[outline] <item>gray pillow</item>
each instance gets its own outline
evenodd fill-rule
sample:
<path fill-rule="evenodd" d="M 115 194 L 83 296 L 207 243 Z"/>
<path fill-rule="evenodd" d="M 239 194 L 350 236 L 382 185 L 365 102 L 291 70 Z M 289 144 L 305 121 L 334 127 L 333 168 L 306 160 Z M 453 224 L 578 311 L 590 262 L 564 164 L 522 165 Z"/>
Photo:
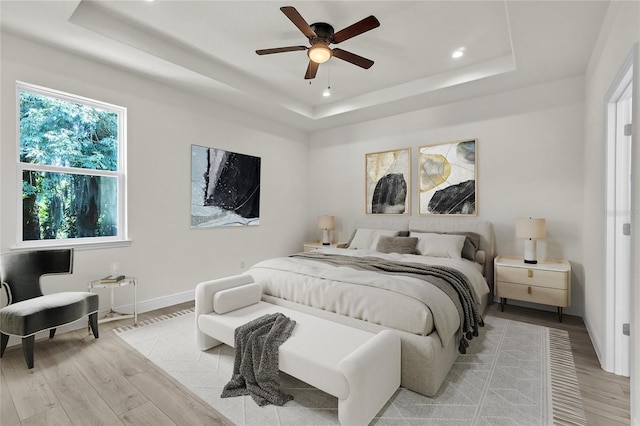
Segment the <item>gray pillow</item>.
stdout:
<path fill-rule="evenodd" d="M 376 250 L 376 251 L 384 253 L 416 254 L 416 247 L 418 242 L 418 238 L 414 237 L 398 237 L 380 236 Z"/>
<path fill-rule="evenodd" d="M 462 235 L 466 237 L 462 252 L 462 257 L 475 262 L 476 253 L 480 247 L 480 235 L 472 232 L 454 232 L 455 234 Z"/>

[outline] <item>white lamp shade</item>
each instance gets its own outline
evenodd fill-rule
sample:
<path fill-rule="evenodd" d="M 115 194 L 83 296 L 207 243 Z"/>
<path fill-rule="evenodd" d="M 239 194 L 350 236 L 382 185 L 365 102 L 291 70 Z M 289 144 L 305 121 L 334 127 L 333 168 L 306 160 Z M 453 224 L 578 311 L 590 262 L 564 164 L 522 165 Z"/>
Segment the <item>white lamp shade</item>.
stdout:
<path fill-rule="evenodd" d="M 534 239 L 538 239 L 545 238 L 546 232 L 546 220 L 542 218 L 518 218 L 516 224 L 516 236 L 519 238 Z"/>
<path fill-rule="evenodd" d="M 323 229 L 333 229 L 335 226 L 335 217 L 333 216 L 318 216 L 318 228 Z"/>

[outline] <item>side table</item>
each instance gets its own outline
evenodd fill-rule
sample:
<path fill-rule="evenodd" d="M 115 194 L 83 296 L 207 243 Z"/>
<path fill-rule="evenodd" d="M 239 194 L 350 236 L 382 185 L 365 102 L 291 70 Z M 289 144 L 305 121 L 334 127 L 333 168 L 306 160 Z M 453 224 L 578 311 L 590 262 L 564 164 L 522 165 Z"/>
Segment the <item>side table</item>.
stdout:
<path fill-rule="evenodd" d="M 565 259 L 550 259 L 534 264 L 525 264 L 523 257 L 498 255 L 494 261 L 494 280 L 496 296 L 500 297 L 502 312 L 508 299 L 551 305 L 557 307 L 559 322 L 562 322 L 563 308 L 571 305 L 571 264 Z"/>
<path fill-rule="evenodd" d="M 134 322 L 134 326 L 137 326 L 137 278 L 128 276 L 117 282 L 109 283 L 101 282 L 100 279 L 93 280 L 88 283 L 88 288 L 89 292 L 94 292 L 94 289 L 101 288 L 109 288 L 111 293 L 110 306 L 110 311 L 105 317 L 98 320 L 99 323 L 122 319 L 133 318 Z M 134 298 L 133 303 L 133 314 L 126 314 L 115 311 L 114 306 L 114 289 L 129 285 L 133 285 Z"/>

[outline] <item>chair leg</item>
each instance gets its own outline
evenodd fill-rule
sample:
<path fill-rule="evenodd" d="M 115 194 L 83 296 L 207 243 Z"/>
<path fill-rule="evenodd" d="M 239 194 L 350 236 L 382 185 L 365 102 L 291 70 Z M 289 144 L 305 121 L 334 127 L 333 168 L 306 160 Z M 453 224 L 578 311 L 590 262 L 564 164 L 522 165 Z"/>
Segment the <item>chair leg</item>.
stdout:
<path fill-rule="evenodd" d="M 34 349 L 35 335 L 30 335 L 32 336 L 22 338 L 22 343 L 23 351 L 28 368 L 31 369 L 34 367 Z"/>
<path fill-rule="evenodd" d="M 98 325 L 98 316 L 97 318 L 98 313 L 96 312 L 94 313 L 89 315 L 89 324 L 95 338 L 99 338 Z"/>
<path fill-rule="evenodd" d="M 2 357 L 7 346 L 9 338 L 9 335 L 3 334 L 5 333 L 0 333 L 0 341 L 1 339 L 0 346 L 0 357 Z"/>
<path fill-rule="evenodd" d="M 49 330 L 49 335 L 51 340 L 55 335 L 56 331 L 56 328 L 53 328 Z"/>

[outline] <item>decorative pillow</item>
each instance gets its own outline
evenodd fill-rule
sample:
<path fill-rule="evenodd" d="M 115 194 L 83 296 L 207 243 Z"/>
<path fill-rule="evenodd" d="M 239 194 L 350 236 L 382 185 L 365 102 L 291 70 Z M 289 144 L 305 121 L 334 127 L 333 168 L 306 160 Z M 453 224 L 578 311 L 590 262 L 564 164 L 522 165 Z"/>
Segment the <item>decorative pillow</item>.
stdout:
<path fill-rule="evenodd" d="M 461 235 L 411 232 L 409 236 L 418 238 L 417 253 L 426 256 L 451 258 L 456 259 L 460 259 L 466 236 Z"/>
<path fill-rule="evenodd" d="M 378 238 L 381 236 L 395 236 L 398 232 L 394 230 L 388 230 L 364 228 L 357 228 L 355 233 L 348 246 L 349 249 L 365 249 L 376 250 L 378 242 Z"/>
<path fill-rule="evenodd" d="M 438 234 L 457 235 L 462 235 L 466 237 L 464 243 L 461 254 L 461 257 L 469 260 L 477 262 L 476 254 L 480 248 L 480 241 L 481 237 L 479 234 L 472 232 L 462 232 L 453 231 L 455 232 L 440 233 Z M 416 234 L 427 233 L 423 231 L 410 231 Z"/>
<path fill-rule="evenodd" d="M 459 235 L 463 235 L 466 237 L 462 251 L 461 257 L 472 261 L 476 261 L 476 254 L 480 247 L 480 235 L 476 233 L 470 232 L 455 232 L 451 234 Z"/>
<path fill-rule="evenodd" d="M 416 254 L 416 247 L 418 242 L 418 238 L 414 237 L 398 237 L 380 236 L 378 240 L 376 251 L 384 253 Z"/>

